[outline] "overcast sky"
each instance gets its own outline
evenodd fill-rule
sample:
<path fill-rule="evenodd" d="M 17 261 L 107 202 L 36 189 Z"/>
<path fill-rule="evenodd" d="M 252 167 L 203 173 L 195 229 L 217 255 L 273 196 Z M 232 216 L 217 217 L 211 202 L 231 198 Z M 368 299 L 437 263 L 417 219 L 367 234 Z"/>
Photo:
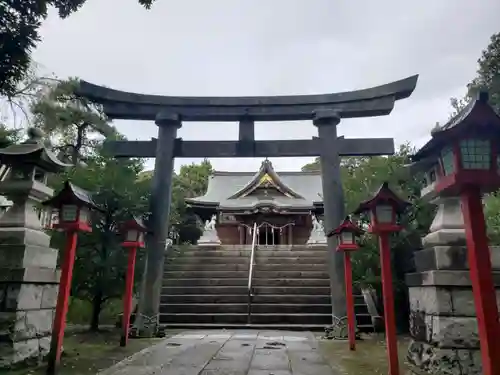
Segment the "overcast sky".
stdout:
<path fill-rule="evenodd" d="M 339 134 L 348 137 L 394 137 L 397 144 L 408 141 L 418 146 L 425 142 L 434 123 L 447 120 L 450 110 L 449 97 L 463 95 L 467 83 L 474 77 L 477 60 L 492 34 L 500 31 L 500 0 L 443 0 L 411 1 L 389 0 L 157 0 L 151 10 L 145 10 L 134 0 L 88 0 L 81 10 L 64 21 L 52 13 L 41 29 L 43 40 L 33 55 L 44 71 L 54 72 L 59 77 L 76 76 L 91 82 L 122 90 L 153 94 L 207 96 L 270 95 L 327 93 L 371 87 L 419 73 L 420 77 L 414 95 L 397 103 L 391 115 L 377 118 L 343 120 L 339 126 Z M 317 133 L 310 121 L 256 124 L 256 139 L 308 139 Z M 237 123 L 190 123 L 183 124 L 179 134 L 185 140 L 233 140 L 238 138 Z M 158 133 L 153 122 L 115 121 L 116 127 L 130 139 L 149 139 Z M 217 170 L 251 170 L 259 167 L 261 159 L 211 159 Z M 297 170 L 311 159 L 305 158 L 272 158 L 276 170 Z M 196 161 L 192 159 L 178 159 L 175 166 Z"/>

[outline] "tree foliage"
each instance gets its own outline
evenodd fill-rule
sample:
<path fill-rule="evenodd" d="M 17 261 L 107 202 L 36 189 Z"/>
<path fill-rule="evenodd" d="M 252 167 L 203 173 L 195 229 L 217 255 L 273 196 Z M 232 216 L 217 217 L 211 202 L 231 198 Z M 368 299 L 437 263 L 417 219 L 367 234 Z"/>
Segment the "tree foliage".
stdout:
<path fill-rule="evenodd" d="M 31 109 L 34 119 L 35 125 L 43 130 L 54 143 L 54 148 L 57 152 L 60 159 L 68 161 L 75 164 L 91 155 L 94 149 L 104 137 L 115 136 L 116 130 L 108 122 L 101 108 L 88 100 L 75 94 L 79 81 L 75 78 L 64 81 L 54 81 L 38 94 L 38 100 L 32 104 Z"/>
<path fill-rule="evenodd" d="M 413 252 L 421 247 L 421 237 L 426 234 L 432 221 L 435 208 L 431 205 L 425 204 L 420 200 L 421 180 L 419 176 L 410 176 L 404 165 L 409 162 L 409 157 L 415 150 L 408 144 L 403 144 L 394 155 L 386 157 L 347 157 L 341 159 L 341 175 L 345 198 L 345 209 L 347 214 L 354 211 L 360 202 L 371 196 L 381 185 L 385 181 L 389 182 L 390 187 L 402 198 L 411 202 L 412 206 L 403 217 L 405 230 L 391 237 L 391 250 L 396 302 L 402 306 L 407 306 L 407 289 L 404 282 L 404 274 L 413 271 Z M 367 287 L 376 289 L 381 297 L 381 276 L 379 252 L 379 248 L 376 238 L 368 233 L 361 238 L 361 250 L 356 252 L 352 255 L 353 277 L 355 284 L 359 287 Z M 399 309 L 398 314 L 399 327 L 405 330 L 408 322 L 406 309 Z M 304 165 L 302 170 L 320 170 L 320 161 L 318 157 L 314 162 Z"/>
<path fill-rule="evenodd" d="M 30 66 L 31 60 L 31 53 L 41 38 L 39 33 L 39 29 L 42 23 L 46 18 L 50 7 L 55 8 L 61 18 L 65 18 L 82 7 L 86 0 L 0 0 L 0 34 L 2 37 L 0 44 L 0 96 L 12 97 L 15 93 L 19 82 L 23 80 Z M 146 8 L 150 8 L 154 0 L 139 0 L 138 2 Z"/>
<path fill-rule="evenodd" d="M 452 98 L 451 103 L 453 110 L 452 116 L 453 115 L 459 112 L 467 103 L 472 98 L 481 90 L 487 90 L 490 95 L 490 103 L 497 112 L 500 113 L 500 32 L 491 36 L 490 42 L 486 48 L 482 52 L 481 56 L 478 60 L 478 67 L 476 72 L 476 76 L 467 86 L 467 94 L 462 98 Z"/>

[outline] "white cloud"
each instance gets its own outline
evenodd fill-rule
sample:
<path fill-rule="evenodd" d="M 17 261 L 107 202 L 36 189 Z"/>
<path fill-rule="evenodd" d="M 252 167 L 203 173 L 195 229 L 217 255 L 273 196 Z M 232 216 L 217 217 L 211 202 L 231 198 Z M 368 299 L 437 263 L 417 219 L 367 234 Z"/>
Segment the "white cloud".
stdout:
<path fill-rule="evenodd" d="M 421 146 L 435 122 L 446 120 L 450 111 L 449 97 L 463 95 L 466 85 L 474 75 L 477 60 L 492 34 L 498 31 L 499 1 L 446 0 L 418 2 L 349 0 L 255 0 L 251 1 L 233 0 L 158 0 L 150 11 L 142 9 L 135 0 L 89 0 L 78 13 L 62 21 L 53 13 L 42 27 L 43 41 L 34 53 L 36 61 L 60 76 L 78 76 L 91 82 L 129 91 L 173 95 L 270 95 L 324 93 L 370 87 L 419 73 L 420 77 L 415 93 L 408 99 L 398 102 L 391 116 L 375 118 L 346 120 L 340 124 L 339 133 L 349 137 L 394 137 L 397 143 L 408 141 Z M 309 138 L 317 132 L 311 123 L 279 123 L 257 124 L 255 136 L 259 139 L 274 139 Z M 228 123 L 215 124 L 184 123 L 179 135 L 186 139 L 237 139 L 237 125 Z M 154 123 L 121 121 L 115 124 L 129 139 L 148 139 L 157 135 Z M 250 159 L 213 159 L 215 169 L 236 170 L 257 168 L 262 160 Z M 310 159 L 280 159 L 273 160 L 278 169 L 297 169 Z M 177 160 L 177 165 L 191 160 Z"/>

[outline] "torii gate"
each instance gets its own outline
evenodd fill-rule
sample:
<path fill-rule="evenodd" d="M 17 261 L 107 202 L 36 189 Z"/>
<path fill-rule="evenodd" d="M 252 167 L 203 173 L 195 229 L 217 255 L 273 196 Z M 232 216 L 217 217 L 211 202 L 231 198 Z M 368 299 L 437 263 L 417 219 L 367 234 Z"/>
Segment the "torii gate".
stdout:
<path fill-rule="evenodd" d="M 150 335 L 157 331 L 159 321 L 158 316 L 163 273 L 165 246 L 167 238 L 174 157 L 200 158 L 205 157 L 283 157 L 320 156 L 321 165 L 325 229 L 327 233 L 337 227 L 345 217 L 344 199 L 340 171 L 340 156 L 360 156 L 389 155 L 394 153 L 394 142 L 392 138 L 347 139 L 337 136 L 337 126 L 342 118 L 370 117 L 388 115 L 393 109 L 395 101 L 409 97 L 417 86 L 418 74 L 398 81 L 367 89 L 323 95 L 238 97 L 177 97 L 139 94 L 115 90 L 81 81 L 78 94 L 102 105 L 104 112 L 110 119 L 151 120 L 159 127 L 158 138 L 147 141 L 120 141 L 106 142 L 107 149 L 116 157 L 133 157 L 156 158 L 150 206 L 151 214 L 149 225 L 150 233 L 147 240 L 147 260 L 145 282 L 139 306 L 138 323 L 141 332 Z M 318 130 L 318 137 L 306 140 L 270 140 L 256 141 L 254 137 L 254 121 L 294 121 L 311 119 Z M 185 141 L 177 137 L 177 131 L 185 121 L 212 121 L 239 122 L 239 141 Z M 331 287 L 332 318 L 343 318 L 346 314 L 345 290 L 342 255 L 330 250 L 329 267 Z M 336 246 L 336 239 L 330 236 L 327 247 L 333 250 Z M 143 321 L 149 322 L 147 328 Z"/>

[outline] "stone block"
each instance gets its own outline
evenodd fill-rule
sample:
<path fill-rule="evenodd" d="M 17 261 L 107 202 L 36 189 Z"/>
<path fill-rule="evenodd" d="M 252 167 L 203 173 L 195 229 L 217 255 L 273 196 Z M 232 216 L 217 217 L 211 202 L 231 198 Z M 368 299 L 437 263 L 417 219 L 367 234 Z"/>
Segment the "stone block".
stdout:
<path fill-rule="evenodd" d="M 32 229 L 19 227 L 18 228 L 8 227 L 0 227 L 0 243 L 4 245 L 10 244 L 15 245 L 34 245 L 44 247 L 50 247 L 50 236 L 44 232 L 39 230 Z"/>
<path fill-rule="evenodd" d="M 450 291 L 446 289 L 431 286 L 429 287 L 413 287 L 409 288 L 409 294 L 410 310 L 412 311 L 435 315 L 440 314 L 451 314 L 453 310 L 452 297 Z"/>
<path fill-rule="evenodd" d="M 45 337 L 50 335 L 52 330 L 52 326 L 54 315 L 54 310 L 50 309 L 44 309 L 42 310 L 35 310 L 26 312 L 25 321 L 25 326 L 26 328 L 24 332 L 20 333 L 20 338 L 24 340 L 36 337 L 37 338 Z"/>
<path fill-rule="evenodd" d="M 0 263 L 3 268 L 11 268 L 15 269 L 31 267 L 41 267 L 56 268 L 58 254 L 58 250 L 46 247 L 33 245 L 5 244 L 0 243 Z"/>
<path fill-rule="evenodd" d="M 478 375 L 482 374 L 482 368 L 480 356 L 480 351 L 475 349 L 457 349 L 441 348 L 425 343 L 416 341 L 412 341 L 408 349 L 407 358 L 408 363 L 418 369 L 416 373 L 421 374 L 422 370 L 429 374 L 456 375 Z"/>
<path fill-rule="evenodd" d="M 429 286 L 456 287 L 471 287 L 471 282 L 468 270 L 461 271 L 457 270 L 436 270 L 434 271 L 428 271 L 412 273 L 405 275 L 406 283 L 408 287 Z M 493 280 L 496 287 L 500 287 L 500 271 L 493 271 Z"/>
<path fill-rule="evenodd" d="M 23 310 L 40 309 L 41 307 L 43 289 L 43 285 L 35 284 L 11 284 L 7 286 L 6 310 Z"/>
<path fill-rule="evenodd" d="M 13 269 L 8 268 L 0 267 L 0 282 L 21 283 L 53 284 L 58 284 L 60 277 L 60 271 L 52 268 L 42 267 L 32 267 Z"/>
<path fill-rule="evenodd" d="M 469 268 L 467 249 L 466 246 L 454 245 L 448 245 L 444 246 L 434 246 L 415 252 L 414 255 L 416 270 L 420 272 L 432 270 L 468 270 Z M 500 247 L 490 246 L 490 253 L 493 270 L 500 270 Z"/>
<path fill-rule="evenodd" d="M 51 284 L 53 285 L 48 284 L 50 285 L 44 285 L 43 288 L 41 306 L 42 309 L 51 308 L 55 308 L 57 304 L 57 301 L 59 286 L 58 284 Z"/>
<path fill-rule="evenodd" d="M 429 342 L 434 344 L 439 347 L 444 348 L 451 348 L 455 349 L 460 348 L 479 348 L 479 340 L 477 320 L 475 317 L 459 317 L 437 316 L 433 316 L 431 320 L 433 325 L 430 328 L 431 332 Z"/>
<path fill-rule="evenodd" d="M 0 342 L 0 369 L 8 369 L 14 364 L 31 361 L 36 362 L 40 361 L 42 357 L 40 349 L 39 338 L 35 338 L 29 340 L 11 343 L 5 342 Z"/>

